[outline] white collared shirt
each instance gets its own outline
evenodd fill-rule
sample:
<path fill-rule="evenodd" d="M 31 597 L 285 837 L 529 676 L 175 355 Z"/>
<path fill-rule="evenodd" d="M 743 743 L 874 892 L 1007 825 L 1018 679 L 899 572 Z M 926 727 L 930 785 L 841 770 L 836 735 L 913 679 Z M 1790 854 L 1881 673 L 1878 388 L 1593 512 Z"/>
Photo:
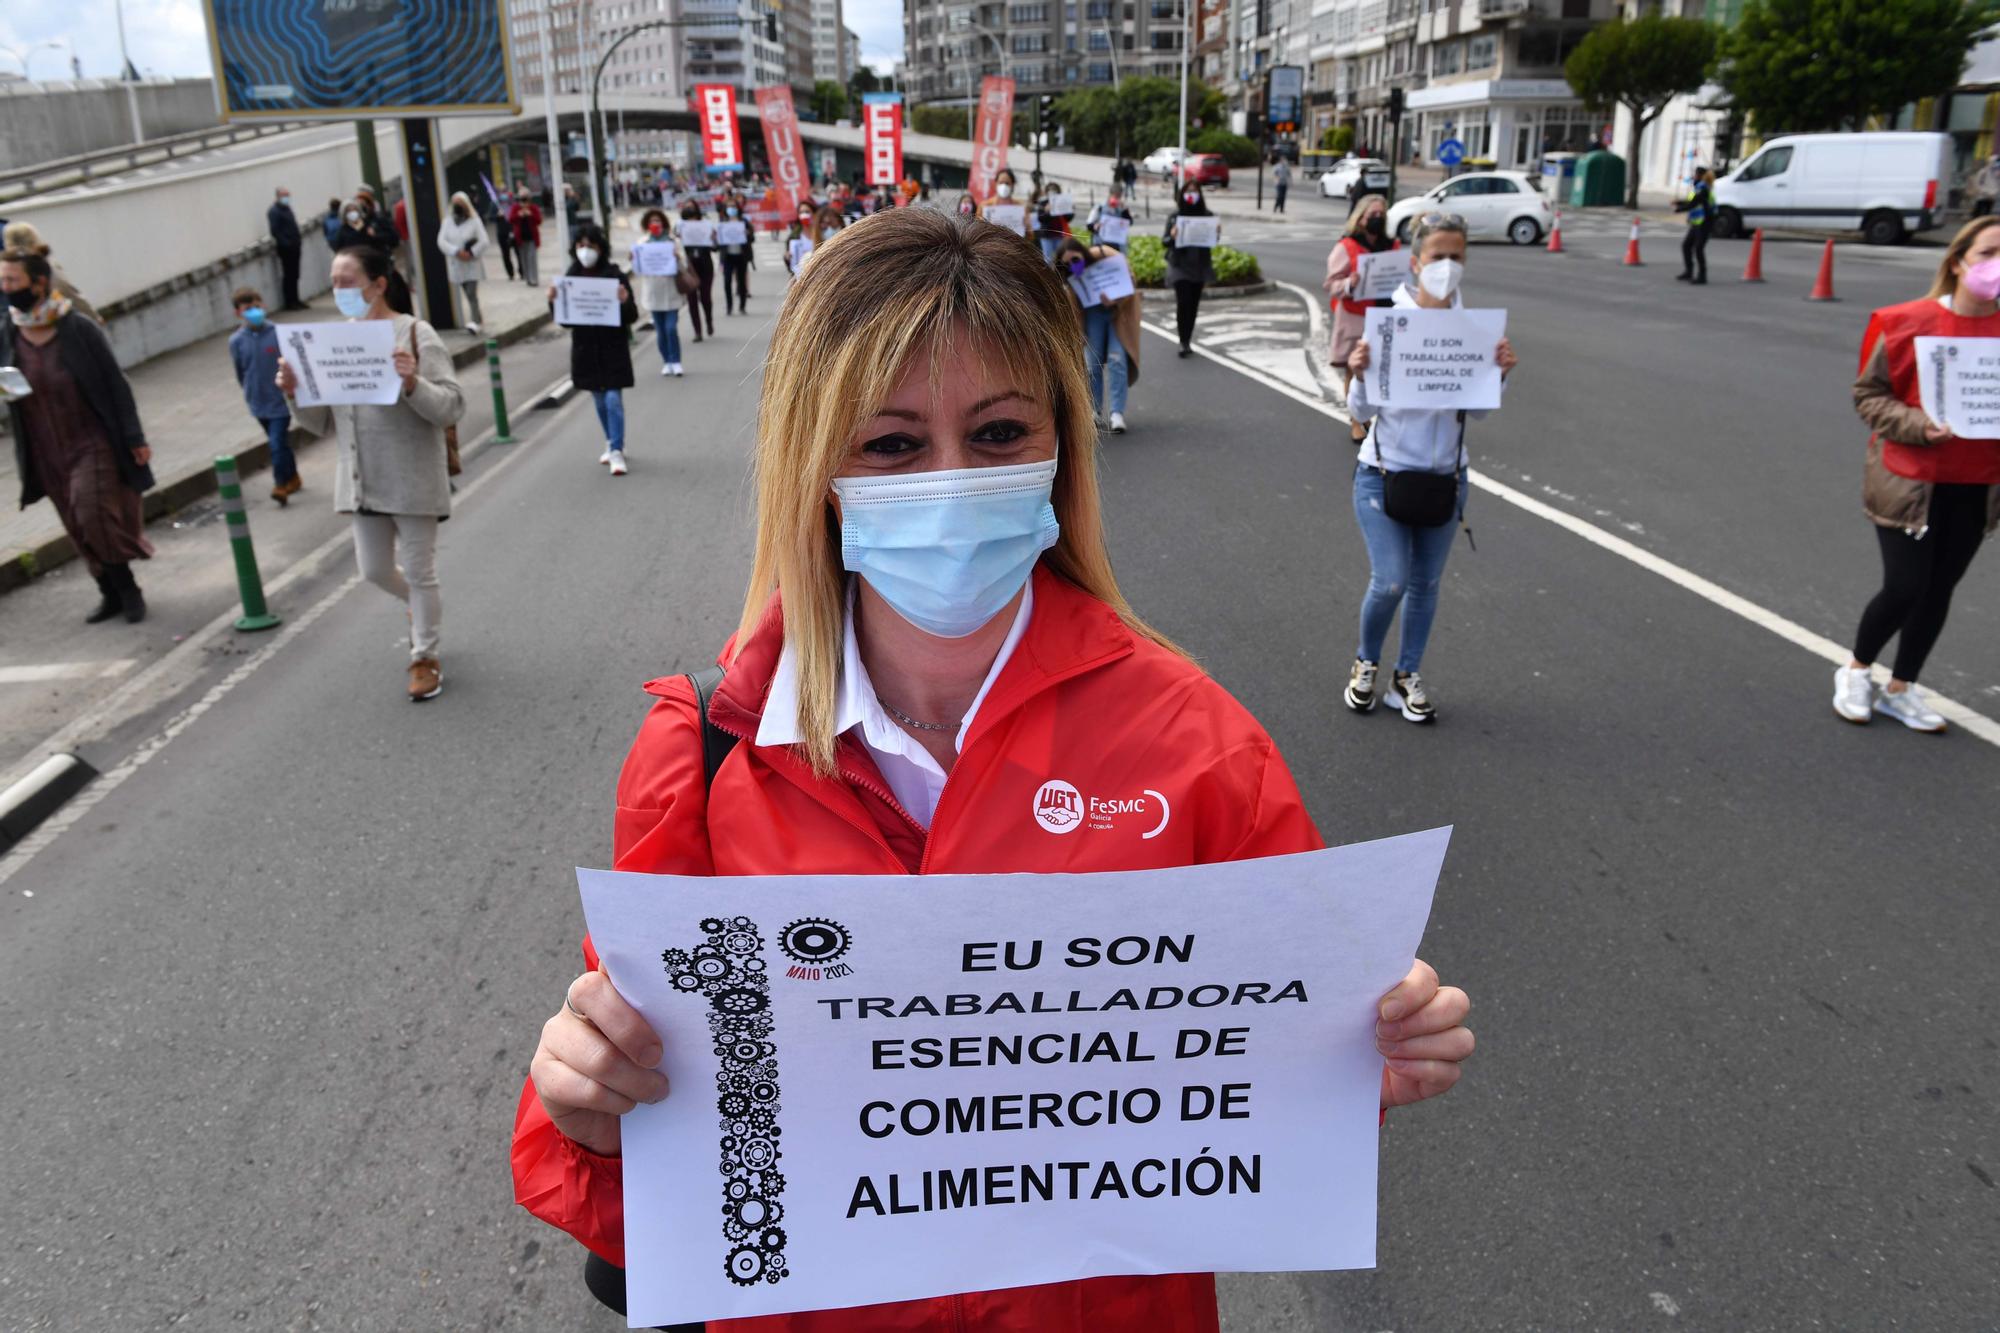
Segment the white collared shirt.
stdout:
<path fill-rule="evenodd" d="M 844 628 L 843 660 L 836 702 L 835 733 L 857 730 L 898 803 L 928 831 L 948 776 L 935 758 L 887 714 L 878 698 L 860 656 L 854 618 L 855 581 L 850 578 Z M 796 655 L 788 639 L 778 660 L 755 742 L 759 747 L 798 744 L 803 740 L 798 723 L 798 681 Z M 1032 611 L 1032 579 L 1024 588 L 1014 621 L 956 734 L 953 748 L 960 751 L 976 714 L 1025 633 Z"/>

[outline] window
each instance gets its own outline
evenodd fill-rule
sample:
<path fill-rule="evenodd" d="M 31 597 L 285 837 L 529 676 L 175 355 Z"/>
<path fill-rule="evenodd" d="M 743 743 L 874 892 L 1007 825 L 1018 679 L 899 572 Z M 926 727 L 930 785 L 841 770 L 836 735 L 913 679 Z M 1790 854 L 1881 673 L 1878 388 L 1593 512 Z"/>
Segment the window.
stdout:
<path fill-rule="evenodd" d="M 1484 182 L 1486 188 L 1485 192 L 1491 194 L 1513 194 L 1521 192 L 1519 184 L 1515 181 L 1499 177 L 1488 177 Z"/>
<path fill-rule="evenodd" d="M 1088 0 L 1086 7 L 1086 17 L 1095 20 L 1102 20 L 1110 17 L 1111 7 L 1111 0 Z"/>
<path fill-rule="evenodd" d="M 1760 154 L 1741 170 L 1736 180 L 1742 182 L 1759 180 L 1784 174 L 1788 169 L 1793 150 L 1790 146 L 1772 148 Z"/>
<path fill-rule="evenodd" d="M 1476 70 L 1490 68 L 1497 62 L 1497 37 L 1492 35 L 1484 35 L 1472 38 L 1469 43 L 1466 64 L 1466 70 Z"/>
<path fill-rule="evenodd" d="M 1526 28 L 1519 35 L 1517 45 L 1517 58 L 1520 64 L 1527 67 L 1548 68 L 1560 64 L 1561 33 L 1555 28 Z"/>
<path fill-rule="evenodd" d="M 1447 42 L 1433 47 L 1432 76 L 1454 74 L 1460 71 L 1463 46 L 1458 42 Z"/>
<path fill-rule="evenodd" d="M 1106 31 L 1100 28 L 1091 30 L 1089 34 L 1089 49 L 1094 52 L 1108 51 L 1111 46 L 1109 35 Z"/>
<path fill-rule="evenodd" d="M 1111 82 L 1113 78 L 1113 69 L 1110 63 L 1091 63 L 1088 67 L 1087 77 L 1090 82 L 1101 83 Z"/>

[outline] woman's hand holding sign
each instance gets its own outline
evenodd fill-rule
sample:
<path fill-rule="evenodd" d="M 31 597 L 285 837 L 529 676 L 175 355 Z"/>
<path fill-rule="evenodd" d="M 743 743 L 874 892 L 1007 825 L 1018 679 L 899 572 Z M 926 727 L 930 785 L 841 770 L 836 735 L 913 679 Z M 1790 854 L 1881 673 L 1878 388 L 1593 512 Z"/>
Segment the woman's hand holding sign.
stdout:
<path fill-rule="evenodd" d="M 643 1017 L 618 993 L 607 974 L 600 970 L 582 974 L 570 986 L 563 1006 L 545 1024 L 529 1072 L 544 1110 L 559 1131 L 585 1149 L 601 1156 L 618 1156 L 621 1148 L 620 1117 L 640 1103 L 658 1102 L 668 1094 L 668 1080 L 656 1069 L 664 1054 L 661 1041 Z"/>
<path fill-rule="evenodd" d="M 1509 340 L 1503 337 L 1496 348 L 1496 364 L 1504 377 L 1518 364 L 1518 358 L 1513 349 Z"/>
<path fill-rule="evenodd" d="M 401 380 L 403 394 L 406 396 L 415 390 L 418 362 L 414 352 L 398 348 L 392 356 L 392 365 L 395 373 Z"/>
<path fill-rule="evenodd" d="M 1468 996 L 1458 987 L 1441 987 L 1435 970 L 1419 958 L 1402 981 L 1382 998 L 1376 1030 L 1377 1048 L 1385 1056 L 1380 1105 L 1384 1109 L 1413 1103 L 1447 1092 L 1461 1076 L 1461 1064 L 1475 1049 L 1474 1035 L 1463 1023 L 1471 1008 Z"/>

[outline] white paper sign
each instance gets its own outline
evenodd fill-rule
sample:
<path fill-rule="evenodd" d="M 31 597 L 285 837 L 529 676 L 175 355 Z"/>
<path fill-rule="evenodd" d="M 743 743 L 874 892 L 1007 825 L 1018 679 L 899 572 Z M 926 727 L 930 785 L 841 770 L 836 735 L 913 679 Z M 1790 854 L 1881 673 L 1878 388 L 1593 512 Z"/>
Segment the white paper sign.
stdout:
<path fill-rule="evenodd" d="M 1386 251 L 1361 255 L 1357 266 L 1354 286 L 1347 299 L 1364 302 L 1390 299 L 1409 277 L 1409 256 L 1407 251 Z"/>
<path fill-rule="evenodd" d="M 1920 336 L 1915 340 L 1921 405 L 1931 421 L 1948 426 L 1959 439 L 2000 440 L 2000 338 L 1982 337 L 1951 338 Z"/>
<path fill-rule="evenodd" d="M 679 236 L 684 246 L 695 247 L 712 247 L 715 243 L 715 224 L 707 221 L 684 221 L 680 227 Z"/>
<path fill-rule="evenodd" d="M 622 1139 L 628 1310 L 632 1327 L 841 1307 L 1116 1274 L 1339 1269 L 1374 1264 L 1380 1055 L 1374 1047 L 1375 1004 L 1409 969 L 1450 835 L 1443 829 L 1310 854 L 1157 871 L 1042 876 L 664 877 L 578 871 L 591 937 L 617 987 L 662 1037 L 670 1095 L 623 1117 Z M 1044 787 L 1078 806 L 1074 788 Z"/>
<path fill-rule="evenodd" d="M 983 212 L 985 220 L 1024 237 L 1028 231 L 1025 205 L 995 203 L 987 205 Z"/>
<path fill-rule="evenodd" d="M 678 273 L 678 257 L 671 241 L 641 243 L 633 248 L 634 268 L 642 276 L 672 276 Z"/>
<path fill-rule="evenodd" d="M 561 277 L 556 280 L 555 321 L 562 326 L 619 326 L 622 322 L 620 316 L 619 281 L 607 278 Z"/>
<path fill-rule="evenodd" d="M 281 325 L 279 339 L 281 354 L 297 381 L 293 397 L 300 406 L 389 405 L 399 401 L 403 387 L 392 363 L 395 346 L 395 323 L 387 319 Z"/>
<path fill-rule="evenodd" d="M 1131 225 L 1129 219 L 1109 214 L 1101 214 L 1094 232 L 1096 241 L 1105 244 L 1124 245 L 1127 241 Z"/>
<path fill-rule="evenodd" d="M 1121 255 L 1114 255 L 1088 264 L 1079 279 L 1071 280 L 1081 288 L 1080 298 L 1085 306 L 1101 304 L 1107 305 L 1133 295 L 1135 288 L 1127 260 Z"/>
<path fill-rule="evenodd" d="M 1364 336 L 1370 355 L 1366 393 L 1376 407 L 1425 409 L 1484 410 L 1501 406 L 1502 376 L 1496 360 L 1497 345 L 1505 335 L 1505 310 L 1427 309 L 1395 307 L 1371 309 L 1365 317 Z"/>
<path fill-rule="evenodd" d="M 744 245 L 750 241 L 748 224 L 740 220 L 722 221 L 717 228 L 717 243 L 724 246 Z"/>
<path fill-rule="evenodd" d="M 1180 247 L 1192 247 L 1211 248 L 1219 244 L 1219 233 L 1220 219 L 1212 216 L 1178 216 L 1175 221 L 1175 244 Z"/>
<path fill-rule="evenodd" d="M 1066 193 L 1055 193 L 1046 197 L 1044 211 L 1052 217 L 1074 217 L 1075 209 L 1072 196 Z"/>
<path fill-rule="evenodd" d="M 796 272 L 804 263 L 813 248 L 813 243 L 810 237 L 803 235 L 788 241 L 788 255 L 793 271 Z"/>

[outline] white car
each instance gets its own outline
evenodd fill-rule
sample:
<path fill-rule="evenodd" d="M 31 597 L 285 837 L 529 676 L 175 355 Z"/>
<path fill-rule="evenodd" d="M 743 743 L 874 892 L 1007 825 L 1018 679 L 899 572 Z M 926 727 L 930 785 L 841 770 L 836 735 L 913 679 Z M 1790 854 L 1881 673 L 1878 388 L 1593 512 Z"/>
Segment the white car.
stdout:
<path fill-rule="evenodd" d="M 1164 177 L 1172 176 L 1182 157 L 1182 150 L 1176 146 L 1165 146 L 1155 150 L 1144 158 L 1141 165 L 1144 172 Z"/>
<path fill-rule="evenodd" d="M 1407 244 L 1417 217 L 1432 212 L 1458 214 L 1465 219 L 1470 239 L 1506 239 L 1518 245 L 1531 245 L 1547 233 L 1553 221 L 1553 210 L 1530 176 L 1520 172 L 1498 171 L 1461 174 L 1423 194 L 1404 199 L 1391 206 L 1386 220 L 1390 233 Z"/>
<path fill-rule="evenodd" d="M 1320 194 L 1325 198 L 1357 198 L 1359 193 L 1386 193 L 1390 185 L 1391 173 L 1387 162 L 1372 158 L 1343 158 L 1327 169 L 1319 178 Z"/>

